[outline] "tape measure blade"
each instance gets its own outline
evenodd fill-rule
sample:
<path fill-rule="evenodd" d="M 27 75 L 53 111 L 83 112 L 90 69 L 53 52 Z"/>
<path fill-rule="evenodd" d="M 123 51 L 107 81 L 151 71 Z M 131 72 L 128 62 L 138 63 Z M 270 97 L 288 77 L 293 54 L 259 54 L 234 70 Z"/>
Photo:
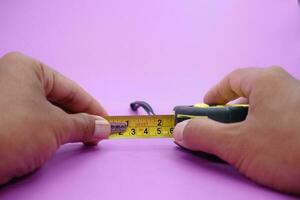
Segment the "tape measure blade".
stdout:
<path fill-rule="evenodd" d="M 104 118 L 110 122 L 111 123 L 116 123 L 120 122 L 128 124 L 127 125 L 127 129 L 123 132 L 116 133 L 112 133 L 109 138 L 110 139 L 133 138 L 168 138 L 172 137 L 174 126 L 175 119 L 174 115 L 139 115 L 137 116 L 105 116 Z"/>

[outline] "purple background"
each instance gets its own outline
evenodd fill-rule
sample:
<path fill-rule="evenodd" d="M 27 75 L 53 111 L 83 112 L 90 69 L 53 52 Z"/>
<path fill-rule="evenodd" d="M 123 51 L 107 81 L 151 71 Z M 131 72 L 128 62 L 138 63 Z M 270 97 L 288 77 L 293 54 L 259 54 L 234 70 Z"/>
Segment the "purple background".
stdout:
<path fill-rule="evenodd" d="M 202 101 L 203 94 L 215 83 L 236 67 L 281 65 L 296 77 L 300 79 L 300 40 L 299 9 L 296 0 L 253 0 L 249 1 L 237 0 L 189 0 L 153 0 L 149 1 L 133 0 L 111 0 L 107 1 L 91 0 L 82 1 L 66 0 L 41 1 L 37 0 L 18 1 L 14 0 L 0 0 L 0 55 L 13 50 L 17 50 L 40 59 L 79 83 L 102 103 L 111 114 L 129 114 L 128 103 L 134 100 L 145 100 L 152 104 L 157 113 L 165 114 L 170 112 L 175 105 L 196 103 Z M 93 148 L 85 148 L 79 144 L 65 145 L 41 170 L 22 180 L 8 185 L 0 189 L 1 200 L 24 199 L 36 200 L 47 199 L 164 199 L 274 199 L 295 199 L 293 197 L 278 193 L 257 185 L 246 179 L 229 166 L 213 163 L 182 151 L 168 139 L 155 139 L 151 140 L 108 140 Z"/>

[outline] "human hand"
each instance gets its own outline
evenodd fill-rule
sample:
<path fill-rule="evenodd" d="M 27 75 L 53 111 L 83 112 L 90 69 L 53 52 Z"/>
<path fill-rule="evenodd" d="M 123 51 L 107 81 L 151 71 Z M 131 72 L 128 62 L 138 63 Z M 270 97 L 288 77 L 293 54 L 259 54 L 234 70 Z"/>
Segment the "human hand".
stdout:
<path fill-rule="evenodd" d="M 99 116 L 106 115 L 106 112 L 98 102 L 74 82 L 68 79 L 39 61 L 33 59 L 25 56 L 19 53 L 9 53 L 0 59 L 0 124 L 0 184 L 6 183 L 14 177 L 22 176 L 37 169 L 48 159 L 53 155 L 60 145 L 71 142 L 82 142 L 88 145 L 95 145 L 102 139 L 108 137 L 110 130 L 110 126 L 108 122 Z"/>
<path fill-rule="evenodd" d="M 296 194 L 300 194 L 300 82 L 291 76 L 281 68 L 276 67 L 262 69 L 254 68 L 238 69 L 227 76 L 207 93 L 204 98 L 204 102 L 208 104 L 225 104 L 240 97 L 246 98 L 249 104 L 249 108 L 248 115 L 245 121 L 237 123 L 227 124 L 220 123 L 209 119 L 194 119 L 185 121 L 180 123 L 175 127 L 174 134 L 175 141 L 180 145 L 186 148 L 197 151 L 202 151 L 216 155 L 231 164 L 243 174 L 260 184 L 282 191 Z"/>

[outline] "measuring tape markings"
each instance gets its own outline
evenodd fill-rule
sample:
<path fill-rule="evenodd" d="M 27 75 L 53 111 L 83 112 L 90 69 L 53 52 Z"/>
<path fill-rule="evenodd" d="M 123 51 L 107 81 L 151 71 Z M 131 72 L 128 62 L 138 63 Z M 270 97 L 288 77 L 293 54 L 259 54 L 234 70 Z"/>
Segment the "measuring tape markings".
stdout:
<path fill-rule="evenodd" d="M 127 124 L 127 129 L 123 132 L 116 133 L 112 133 L 109 137 L 110 139 L 119 138 L 167 138 L 172 137 L 174 126 L 175 119 L 174 115 L 151 115 L 147 116 L 109 116 L 103 117 L 111 123 L 114 122 L 123 122 Z"/>

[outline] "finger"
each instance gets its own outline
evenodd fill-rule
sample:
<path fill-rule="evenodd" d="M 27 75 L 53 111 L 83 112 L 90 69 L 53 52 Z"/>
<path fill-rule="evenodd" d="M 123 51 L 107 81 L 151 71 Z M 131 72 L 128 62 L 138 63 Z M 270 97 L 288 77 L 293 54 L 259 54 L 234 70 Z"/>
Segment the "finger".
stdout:
<path fill-rule="evenodd" d="M 236 138 L 238 138 L 241 123 L 237 123 L 227 124 L 217 122 L 207 118 L 197 119 L 187 120 L 177 124 L 174 130 L 174 136 L 175 142 L 184 147 L 191 150 L 198 151 L 202 151 L 219 156 L 221 158 L 226 161 L 230 162 L 229 157 L 235 156 L 237 142 Z"/>
<path fill-rule="evenodd" d="M 11 60 L 15 62 L 23 62 L 22 65 L 26 64 L 32 67 L 37 72 L 36 74 L 42 83 L 46 97 L 54 104 L 60 107 L 69 112 L 73 113 L 84 112 L 88 113 L 102 116 L 107 114 L 103 107 L 90 95 L 73 81 L 65 77 L 59 73 L 39 61 L 18 52 L 13 52 L 7 54 L 0 59 L 3 60 Z M 14 63 L 15 65 L 19 63 Z"/>
<path fill-rule="evenodd" d="M 100 140 L 105 139 L 109 136 L 111 130 L 109 122 L 107 121 L 103 118 L 98 116 L 86 114 L 84 113 L 81 113 L 77 114 L 67 114 L 64 120 L 63 127 L 60 132 L 58 136 L 60 143 L 61 144 L 77 142 L 82 142 L 88 144 L 97 144 Z"/>
<path fill-rule="evenodd" d="M 225 104 L 240 97 L 248 98 L 250 95 L 252 88 L 253 84 L 263 69 L 255 68 L 246 68 L 242 69 L 239 69 L 234 71 L 228 75 L 216 85 L 211 89 L 207 92 L 204 98 L 204 102 L 208 104 Z"/>
<path fill-rule="evenodd" d="M 239 98 L 232 103 L 236 104 L 249 104 L 249 102 L 248 98 L 241 97 Z"/>
<path fill-rule="evenodd" d="M 103 116 L 108 114 L 103 107 L 94 98 L 78 85 L 73 81 L 65 77 L 61 74 L 52 69 L 44 64 L 41 64 L 43 73 L 43 82 L 47 98 L 56 105 L 72 113 L 84 112 L 86 113 Z"/>

